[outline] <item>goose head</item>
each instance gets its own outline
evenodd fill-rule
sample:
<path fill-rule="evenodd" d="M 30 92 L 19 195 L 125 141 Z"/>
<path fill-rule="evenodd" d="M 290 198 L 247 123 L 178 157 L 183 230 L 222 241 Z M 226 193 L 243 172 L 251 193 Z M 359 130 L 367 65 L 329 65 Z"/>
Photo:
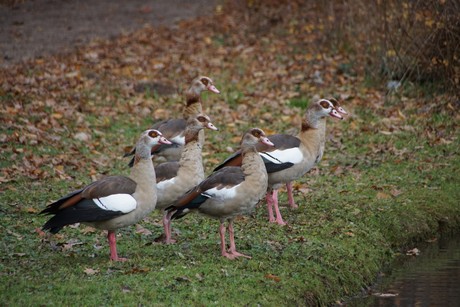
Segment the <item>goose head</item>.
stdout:
<path fill-rule="evenodd" d="M 211 78 L 204 76 L 199 76 L 193 80 L 191 86 L 188 90 L 190 94 L 200 95 L 202 91 L 208 91 L 219 94 L 220 92 L 215 86 Z"/>

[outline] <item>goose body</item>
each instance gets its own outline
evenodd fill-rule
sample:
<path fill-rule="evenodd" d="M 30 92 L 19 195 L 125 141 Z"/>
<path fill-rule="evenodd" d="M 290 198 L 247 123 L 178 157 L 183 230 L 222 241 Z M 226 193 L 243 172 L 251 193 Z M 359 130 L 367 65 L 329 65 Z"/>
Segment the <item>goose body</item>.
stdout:
<path fill-rule="evenodd" d="M 241 152 L 242 162 L 240 167 L 231 166 L 223 168 L 213 173 L 203 181 L 181 197 L 169 207 L 167 209 L 172 219 L 179 218 L 191 211 L 197 211 L 220 221 L 220 226 L 219 230 L 221 242 L 221 252 L 222 256 L 232 259 L 241 256 L 251 258 L 236 251 L 234 236 L 233 221 L 235 217 L 251 213 L 255 206 L 266 192 L 268 185 L 268 176 L 263 162 L 261 156 L 257 153 L 256 146 L 260 141 L 269 146 L 274 146 L 266 137 L 263 131 L 257 128 L 253 128 L 244 134 L 241 143 Z M 227 251 L 225 240 L 225 234 L 228 229 L 229 233 L 230 247 Z M 228 227 L 224 225 L 228 220 Z"/>
<path fill-rule="evenodd" d="M 116 261 L 123 261 L 125 258 L 119 258 L 116 249 L 115 230 L 137 223 L 151 212 L 155 207 L 157 200 L 156 185 L 151 183 L 156 181 L 155 173 L 151 159 L 151 149 L 156 146 L 170 143 L 159 131 L 151 129 L 144 132 L 141 136 L 136 146 L 136 153 L 133 166 L 129 176 L 109 176 L 96 181 L 83 188 L 68 194 L 45 208 L 40 214 L 54 215 L 44 224 L 43 229 L 55 233 L 61 230 L 64 226 L 79 222 L 84 223 L 99 229 L 108 230 L 108 237 L 111 254 L 110 259 Z"/>
<path fill-rule="evenodd" d="M 186 192 L 203 180 L 205 175 L 202 160 L 202 145 L 199 139 L 199 132 L 205 128 L 213 130 L 218 130 L 212 123 L 209 117 L 203 114 L 199 114 L 187 120 L 187 126 L 185 130 L 185 144 L 181 153 L 181 157 L 179 161 L 167 162 L 155 166 L 158 194 L 158 198 L 156 208 L 159 210 L 163 210 Z M 163 218 L 163 222 L 165 234 L 165 243 L 172 243 L 170 218 L 169 220 L 166 213 Z"/>
<path fill-rule="evenodd" d="M 268 213 L 270 222 L 275 222 L 281 225 L 285 224 L 280 213 L 278 203 L 278 189 L 283 184 L 287 185 L 289 202 L 292 207 L 296 207 L 292 193 L 292 186 L 291 182 L 301 177 L 305 174 L 315 165 L 321 160 L 324 152 L 325 142 L 326 118 L 330 116 L 338 118 L 342 118 L 329 100 L 323 99 L 309 105 L 304 116 L 301 127 L 301 131 L 295 136 L 284 134 L 269 135 L 268 139 L 274 144 L 274 148 L 267 148 L 262 145 L 258 145 L 258 150 L 263 159 L 268 175 L 268 188 L 266 196 Z M 239 165 L 241 162 L 240 152 L 236 152 L 214 170 L 217 170 L 228 165 Z M 274 217 L 273 210 L 275 210 L 276 218 Z"/>

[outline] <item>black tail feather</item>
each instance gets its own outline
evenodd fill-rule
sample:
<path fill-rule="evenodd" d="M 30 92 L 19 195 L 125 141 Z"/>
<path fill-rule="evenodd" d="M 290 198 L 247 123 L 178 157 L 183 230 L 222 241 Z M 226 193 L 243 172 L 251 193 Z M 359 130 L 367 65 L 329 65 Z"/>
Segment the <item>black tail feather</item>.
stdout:
<path fill-rule="evenodd" d="M 54 214 L 54 216 L 47 221 L 42 228 L 44 230 L 48 230 L 52 233 L 56 233 L 61 230 L 64 226 L 81 222 L 94 222 L 108 220 L 124 214 L 123 212 L 119 211 L 115 211 L 105 210 L 100 208 L 96 205 L 92 199 L 82 199 L 78 204 L 58 211 L 54 210 L 45 212 L 48 208 L 42 211 L 41 213 Z"/>
<path fill-rule="evenodd" d="M 48 205 L 45 209 L 40 212 L 39 214 L 55 214 L 60 211 L 59 207 L 66 201 L 77 194 L 81 193 L 83 189 L 81 189 L 70 193 L 53 203 Z"/>

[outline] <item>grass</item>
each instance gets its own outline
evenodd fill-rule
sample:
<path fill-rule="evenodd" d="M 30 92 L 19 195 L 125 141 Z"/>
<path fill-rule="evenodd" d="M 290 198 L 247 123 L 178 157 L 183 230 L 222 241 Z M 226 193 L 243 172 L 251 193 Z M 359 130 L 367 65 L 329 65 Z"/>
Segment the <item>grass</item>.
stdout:
<path fill-rule="evenodd" d="M 67 228 L 58 235 L 44 238 L 38 236 L 34 229 L 41 226 L 47 218 L 35 214 L 51 200 L 77 187 L 76 183 L 50 179 L 39 182 L 32 182 L 26 178 L 19 179 L 2 193 L 1 232 L 1 300 L 5 305 L 28 305 L 33 301 L 35 305 L 122 305 L 140 304 L 145 305 L 179 305 L 186 301 L 193 305 L 222 305 L 231 302 L 238 305 L 286 305 L 325 304 L 353 294 L 372 282 L 382 266 L 392 260 L 402 246 L 437 235 L 439 221 L 448 221 L 449 227 L 458 229 L 460 216 L 458 184 L 459 158 L 451 154 L 457 150 L 459 142 L 433 147 L 425 144 L 421 150 L 416 150 L 421 140 L 400 143 L 399 139 L 410 140 L 414 135 L 406 133 L 393 140 L 397 147 L 405 146 L 411 155 L 406 159 L 385 154 L 367 160 L 361 148 L 364 144 L 384 144 L 389 141 L 386 136 L 365 133 L 354 135 L 352 141 L 346 133 L 342 136 L 346 149 L 340 152 L 335 149 L 328 150 L 318 175 L 306 176 L 299 181 L 312 189 L 308 194 L 297 193 L 296 199 L 301 207 L 294 212 L 283 206 L 282 211 L 289 225 L 281 227 L 267 223 L 264 205 L 260 205 L 253 216 L 237 220 L 237 243 L 240 250 L 253 256 L 252 260 L 229 261 L 219 256 L 217 222 L 194 214 L 172 226 L 180 231 L 178 244 L 167 246 L 155 243 L 153 239 L 161 234 L 160 215 L 154 214 L 140 224 L 152 234 L 137 233 L 134 227 L 121 230 L 119 237 L 119 253 L 131 259 L 126 263 L 112 263 L 108 261 L 108 248 L 104 234 L 98 231 L 84 234 L 85 227 Z M 106 125 L 108 142 L 113 142 L 111 134 L 123 131 L 126 121 L 117 125 Z M 78 184 L 89 181 L 76 170 L 70 173 Z M 119 173 L 127 173 L 122 159 L 115 164 Z M 336 167 L 353 165 L 337 175 L 332 172 Z M 392 188 L 402 192 L 396 196 L 391 195 Z M 280 203 L 287 203 L 283 192 Z M 98 155 L 84 150 L 85 155 Z M 98 119 L 87 118 L 90 123 Z"/>

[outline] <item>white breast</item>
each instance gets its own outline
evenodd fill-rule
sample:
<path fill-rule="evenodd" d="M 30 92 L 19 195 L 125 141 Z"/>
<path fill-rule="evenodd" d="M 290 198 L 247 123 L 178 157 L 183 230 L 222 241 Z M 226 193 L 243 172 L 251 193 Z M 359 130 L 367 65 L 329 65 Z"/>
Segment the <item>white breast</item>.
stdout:
<path fill-rule="evenodd" d="M 92 199 L 96 205 L 102 209 L 110 211 L 120 211 L 124 213 L 128 213 L 134 210 L 137 206 L 137 202 L 134 197 L 129 194 L 115 194 L 104 197 Z"/>

